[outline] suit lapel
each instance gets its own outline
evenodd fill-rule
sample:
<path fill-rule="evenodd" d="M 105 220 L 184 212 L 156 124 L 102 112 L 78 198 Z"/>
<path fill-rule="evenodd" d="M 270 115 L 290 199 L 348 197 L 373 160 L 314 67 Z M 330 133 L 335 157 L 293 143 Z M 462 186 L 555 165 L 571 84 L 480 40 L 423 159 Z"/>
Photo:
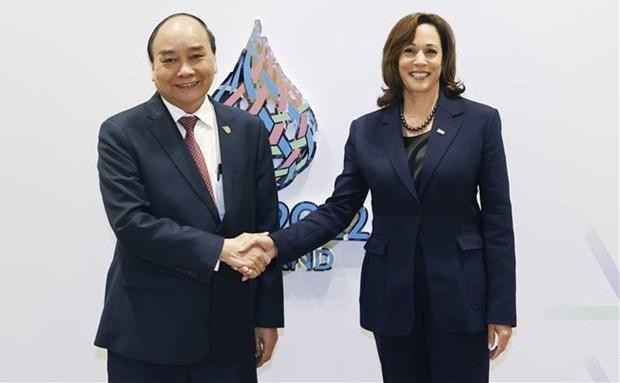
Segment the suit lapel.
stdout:
<path fill-rule="evenodd" d="M 205 204 L 208 208 L 216 222 L 219 222 L 219 215 L 216 207 L 206 188 L 193 160 L 186 147 L 182 137 L 176 125 L 165 106 L 161 100 L 159 95 L 155 94 L 147 103 L 150 113 L 149 117 L 152 121 L 150 129 L 151 132 L 180 172 L 183 177 L 190 185 L 194 191 Z M 162 182 L 169 182 L 169 180 L 162 180 Z"/>
<path fill-rule="evenodd" d="M 399 113 L 398 105 L 393 105 L 386 108 L 381 122 L 383 126 L 381 138 L 386 154 L 392 166 L 398 177 L 410 193 L 414 199 L 418 200 L 418 196 L 414 187 L 404 146 L 404 142 L 402 137 L 401 124 Z"/>
<path fill-rule="evenodd" d="M 460 99 L 450 99 L 441 91 L 437 111 L 427 145 L 426 154 L 419 177 L 419 187 L 418 194 L 422 195 L 443 156 L 450 145 L 453 141 L 461 127 L 461 120 L 459 117 L 462 113 L 462 108 Z"/>

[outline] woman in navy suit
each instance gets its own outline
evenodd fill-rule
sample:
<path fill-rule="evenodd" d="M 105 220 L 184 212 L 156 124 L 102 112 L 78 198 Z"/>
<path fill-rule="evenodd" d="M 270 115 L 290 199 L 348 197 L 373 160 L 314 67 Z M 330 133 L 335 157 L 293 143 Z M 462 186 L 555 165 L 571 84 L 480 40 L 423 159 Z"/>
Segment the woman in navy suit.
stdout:
<path fill-rule="evenodd" d="M 496 109 L 461 97 L 464 87 L 456 78 L 454 34 L 446 21 L 437 15 L 417 13 L 403 17 L 391 30 L 384 47 L 382 69 L 385 86 L 377 102 L 380 109 L 353 121 L 345 149 L 344 168 L 336 180 L 332 196 L 320 207 L 301 221 L 268 237 L 256 237 L 245 246 L 259 245 L 278 258 L 279 263 L 289 262 L 333 238 L 349 224 L 371 190 L 374 231 L 366 244 L 361 278 L 360 301 L 361 326 L 374 333 L 385 382 L 488 382 L 489 359 L 494 359 L 505 349 L 516 321 L 514 244 L 507 172 L 499 115 Z"/>

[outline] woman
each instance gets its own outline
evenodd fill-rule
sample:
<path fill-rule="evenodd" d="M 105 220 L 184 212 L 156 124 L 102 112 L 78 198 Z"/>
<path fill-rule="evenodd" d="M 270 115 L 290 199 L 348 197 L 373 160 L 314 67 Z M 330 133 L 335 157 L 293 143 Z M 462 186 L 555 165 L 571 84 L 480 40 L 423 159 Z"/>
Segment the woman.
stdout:
<path fill-rule="evenodd" d="M 488 382 L 489 358 L 494 359 L 505 349 L 516 320 L 515 297 L 515 255 L 507 173 L 498 110 L 460 97 L 465 87 L 455 80 L 455 42 L 450 26 L 438 15 L 417 13 L 403 17 L 392 29 L 384 46 L 382 68 L 385 87 L 377 102 L 380 109 L 353 121 L 345 150 L 344 169 L 336 180 L 333 195 L 320 207 L 301 221 L 268 237 L 255 237 L 251 243 L 267 248 L 275 242 L 279 262 L 288 262 L 333 238 L 346 227 L 362 205 L 370 189 L 372 198 L 373 232 L 366 244 L 362 269 L 360 299 L 361 325 L 374 333 L 385 382 Z"/>

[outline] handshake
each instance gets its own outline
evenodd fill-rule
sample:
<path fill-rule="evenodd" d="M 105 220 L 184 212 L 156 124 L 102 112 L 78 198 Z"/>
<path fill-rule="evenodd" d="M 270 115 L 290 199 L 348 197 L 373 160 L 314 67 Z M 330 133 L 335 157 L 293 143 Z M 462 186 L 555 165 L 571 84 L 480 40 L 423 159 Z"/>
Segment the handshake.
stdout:
<path fill-rule="evenodd" d="M 278 250 L 273 241 L 266 233 L 244 233 L 234 238 L 225 239 L 220 256 L 220 261 L 225 263 L 242 275 L 242 281 L 244 281 L 258 277 L 265 269 L 272 259 L 277 256 Z"/>

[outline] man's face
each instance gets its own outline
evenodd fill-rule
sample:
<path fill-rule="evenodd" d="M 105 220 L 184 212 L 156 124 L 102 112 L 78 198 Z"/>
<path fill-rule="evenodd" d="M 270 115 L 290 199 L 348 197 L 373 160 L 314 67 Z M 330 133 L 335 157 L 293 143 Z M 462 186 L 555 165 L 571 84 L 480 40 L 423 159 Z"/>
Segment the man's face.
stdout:
<path fill-rule="evenodd" d="M 167 101 L 188 113 L 193 113 L 201 106 L 211 86 L 216 69 L 215 57 L 212 51 L 207 33 L 202 25 L 192 18 L 184 16 L 178 16 L 167 21 L 159 30 L 152 44 L 153 59 L 152 78 L 157 89 L 161 96 Z"/>

